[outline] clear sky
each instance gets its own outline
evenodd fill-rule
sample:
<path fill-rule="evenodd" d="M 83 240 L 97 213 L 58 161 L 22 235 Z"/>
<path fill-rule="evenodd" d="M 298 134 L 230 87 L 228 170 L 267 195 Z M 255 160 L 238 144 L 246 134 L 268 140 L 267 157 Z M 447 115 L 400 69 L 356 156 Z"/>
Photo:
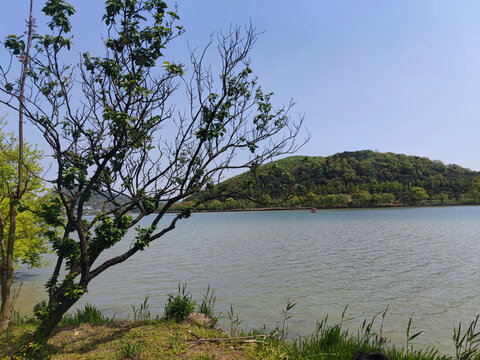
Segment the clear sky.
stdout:
<path fill-rule="evenodd" d="M 305 125 L 311 133 L 311 141 L 300 150 L 299 154 L 327 156 L 337 152 L 367 149 L 424 156 L 480 171 L 480 20 L 480 2 L 476 0 L 406 0 L 396 1 L 374 0 L 300 0 L 294 1 L 274 0 L 178 0 L 180 21 L 187 31 L 170 49 L 169 56 L 180 57 L 187 52 L 187 41 L 192 47 L 204 45 L 213 31 L 227 29 L 230 24 L 245 24 L 251 20 L 258 31 L 264 32 L 252 53 L 252 67 L 264 88 L 275 92 L 277 104 L 286 103 L 293 97 L 297 104 L 292 114 L 306 114 Z M 104 2 L 99 0 L 70 0 L 77 10 L 73 21 L 75 50 L 77 52 L 98 48 L 103 28 L 100 21 Z M 28 0 L 16 0 L 3 2 L 0 35 L 2 39 L 8 34 L 23 32 Z M 39 14 L 44 1 L 35 0 L 35 11 L 40 26 L 44 23 Z M 39 135 L 28 128 L 27 140 L 32 143 Z M 0 50 L 0 61 L 6 60 L 6 53 Z"/>

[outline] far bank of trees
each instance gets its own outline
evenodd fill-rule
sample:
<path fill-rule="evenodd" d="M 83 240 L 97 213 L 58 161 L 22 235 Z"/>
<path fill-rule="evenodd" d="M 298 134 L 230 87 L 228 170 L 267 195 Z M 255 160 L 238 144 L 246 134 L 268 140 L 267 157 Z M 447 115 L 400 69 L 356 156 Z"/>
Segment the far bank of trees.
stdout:
<path fill-rule="evenodd" d="M 467 204 L 480 203 L 480 173 L 454 165 L 446 165 L 439 161 L 433 161 L 426 158 L 389 153 L 379 153 L 366 150 L 362 151 L 340 153 L 325 158 L 321 157 L 294 156 L 279 160 L 227 180 L 214 189 L 209 190 L 208 197 L 215 191 L 217 198 L 202 205 L 196 210 L 226 210 L 251 208 L 312 206 L 316 207 L 381 206 L 396 204 L 436 204 L 463 203 Z M 188 199 L 193 203 L 199 199 Z M 179 208 L 186 205 L 182 203 Z"/>
<path fill-rule="evenodd" d="M 341 194 L 317 195 L 311 192 L 305 196 L 298 196 L 294 195 L 287 200 L 279 199 L 273 199 L 269 202 L 244 199 L 236 199 L 229 197 L 224 200 L 216 199 L 194 207 L 198 211 L 216 211 L 235 210 L 267 208 L 265 207 L 280 208 L 311 207 L 322 208 L 355 207 L 380 207 L 400 205 L 436 205 L 463 204 L 467 205 L 480 204 L 480 197 L 474 197 L 474 193 L 469 192 L 459 200 L 451 199 L 445 194 L 441 193 L 433 197 L 429 197 L 423 188 L 417 187 L 411 191 L 411 200 L 405 203 L 396 200 L 394 195 L 390 193 L 371 194 L 366 191 L 360 191 L 353 194 Z M 176 204 L 172 207 L 172 211 L 179 211 L 188 206 L 194 206 L 194 201 L 187 201 L 182 203 Z"/>

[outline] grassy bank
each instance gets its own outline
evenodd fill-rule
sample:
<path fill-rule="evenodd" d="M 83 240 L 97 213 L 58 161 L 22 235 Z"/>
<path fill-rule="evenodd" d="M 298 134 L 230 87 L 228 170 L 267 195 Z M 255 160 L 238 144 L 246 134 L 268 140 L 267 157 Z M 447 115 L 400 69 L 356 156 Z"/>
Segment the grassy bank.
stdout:
<path fill-rule="evenodd" d="M 329 325 L 325 322 L 321 323 L 312 335 L 293 341 L 288 341 L 283 338 L 280 332 L 259 336 L 257 332 L 230 334 L 224 331 L 188 322 L 180 323 L 156 319 L 139 321 L 113 321 L 97 324 L 86 324 L 59 327 L 42 351 L 40 358 L 62 360 L 73 359 L 181 359 L 203 360 L 224 359 L 269 359 L 274 360 L 313 359 L 351 359 L 359 352 L 382 352 L 392 360 L 417 360 L 479 359 L 480 355 L 476 350 L 459 352 L 459 356 L 451 357 L 440 355 L 435 350 L 417 351 L 411 346 L 400 349 L 386 345 L 378 335 L 372 333 L 368 324 L 356 334 L 342 328 L 341 324 Z M 0 337 L 0 359 L 5 359 L 22 345 L 34 328 L 34 324 L 25 324 L 11 328 L 9 333 Z"/>
<path fill-rule="evenodd" d="M 65 317 L 46 344 L 36 352 L 35 358 L 64 360 L 69 359 L 181 359 L 204 360 L 222 359 L 313 360 L 351 359 L 360 352 L 379 352 L 387 355 L 390 360 L 471 360 L 480 359 L 479 343 L 480 335 L 477 328 L 478 318 L 465 328 L 459 325 L 453 335 L 456 352 L 455 356 L 440 355 L 434 348 L 418 350 L 411 343 L 422 332 L 411 332 L 411 319 L 406 330 L 406 346 L 396 347 L 383 337 L 382 330 L 386 312 L 380 313 L 369 321 L 365 320 L 359 329 L 352 331 L 345 328 L 344 323 L 345 307 L 340 324 L 330 324 L 326 318 L 320 322 L 309 336 L 290 340 L 287 335 L 290 313 L 295 304 L 289 301 L 275 330 L 265 334 L 255 330 L 246 331 L 241 329 L 241 320 L 235 315 L 232 308 L 226 317 L 230 324 L 227 331 L 215 328 L 216 320 L 214 310 L 215 296 L 210 287 L 201 302 L 193 301 L 184 288 L 179 287 L 178 294 L 170 294 L 162 317 L 153 318 L 149 311 L 148 298 L 138 306 L 132 306 L 133 321 L 106 319 L 95 306 L 88 305 Z M 36 325 L 35 320 L 15 317 L 7 333 L 0 335 L 0 359 L 33 359 L 32 355 L 24 356 L 24 350 Z"/>
<path fill-rule="evenodd" d="M 41 357 L 59 360 L 76 359 L 177 359 L 207 360 L 214 359 L 259 359 L 253 345 L 230 342 L 216 342 L 198 341 L 197 337 L 204 339 L 220 339 L 229 337 L 226 333 L 218 330 L 187 323 L 179 324 L 172 321 L 149 320 L 145 321 L 119 321 L 100 324 L 86 324 L 60 327 L 46 345 Z M 33 326 L 23 326 L 14 330 L 8 335 L 0 338 L 0 359 L 7 359 L 12 350 L 21 346 L 22 340 L 28 337 L 28 333 L 33 330 Z"/>

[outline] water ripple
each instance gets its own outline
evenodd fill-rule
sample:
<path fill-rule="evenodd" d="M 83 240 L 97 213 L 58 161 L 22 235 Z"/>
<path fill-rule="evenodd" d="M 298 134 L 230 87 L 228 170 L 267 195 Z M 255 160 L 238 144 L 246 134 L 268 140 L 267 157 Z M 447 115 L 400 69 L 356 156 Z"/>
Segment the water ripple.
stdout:
<path fill-rule="evenodd" d="M 133 259 L 113 269 L 92 283 L 80 306 L 87 301 L 118 317 L 130 315 L 132 304 L 138 304 L 150 293 L 151 312 L 161 315 L 167 294 L 176 291 L 178 282 L 186 282 L 193 296 L 200 299 L 209 283 L 217 291 L 218 310 L 225 314 L 232 303 L 246 327 L 274 327 L 281 318 L 287 299 L 292 298 L 297 304 L 289 329 L 292 334 L 305 334 L 314 330 L 315 323 L 327 314 L 332 321 L 338 321 L 345 305 L 350 304 L 347 316 L 353 318 L 347 325 L 355 330 L 366 317 L 370 318 L 389 306 L 384 333 L 397 343 L 403 343 L 409 317 L 413 315 L 415 329 L 425 330 L 416 341 L 420 346 L 435 345 L 444 351 L 453 351 L 452 329 L 459 321 L 470 322 L 480 309 L 479 257 L 480 207 L 446 207 L 444 208 L 337 210 L 320 211 L 316 214 L 304 211 L 221 213 L 197 214 L 179 224 L 176 230 Z M 48 277 L 48 268 L 35 272 L 21 270 L 19 277 L 31 289 L 42 285 Z M 132 239 L 126 239 L 108 254 L 119 254 L 130 245 Z M 23 292 L 23 296 L 30 299 L 33 295 Z"/>

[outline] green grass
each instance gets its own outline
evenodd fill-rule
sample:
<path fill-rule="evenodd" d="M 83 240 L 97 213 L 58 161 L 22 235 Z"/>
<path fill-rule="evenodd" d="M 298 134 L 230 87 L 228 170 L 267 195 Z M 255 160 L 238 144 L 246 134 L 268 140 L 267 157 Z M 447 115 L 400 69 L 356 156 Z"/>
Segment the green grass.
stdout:
<path fill-rule="evenodd" d="M 102 324 L 107 322 L 111 320 L 102 314 L 100 310 L 93 305 L 86 304 L 83 309 L 76 309 L 75 313 L 71 314 L 65 314 L 60 322 L 59 326 L 69 326 L 85 324 Z"/>
<path fill-rule="evenodd" d="M 137 342 L 133 343 L 132 343 L 128 341 L 121 343 L 121 344 L 119 348 L 119 353 L 122 358 L 127 359 L 133 358 L 139 355 L 141 350 L 141 342 Z"/>
<path fill-rule="evenodd" d="M 343 310 L 340 323 L 330 324 L 327 316 L 319 323 L 310 335 L 292 340 L 287 336 L 289 319 L 295 303 L 289 300 L 281 313 L 282 318 L 275 330 L 268 334 L 263 334 L 257 330 L 246 331 L 240 328 L 241 322 L 231 306 L 228 315 L 230 322 L 230 333 L 220 330 L 189 323 L 177 323 L 175 317 L 170 320 L 161 319 L 157 316 L 155 320 L 150 319 L 147 297 L 142 305 L 134 310 L 136 321 L 115 321 L 107 319 L 95 306 L 87 304 L 83 309 L 77 309 L 74 314 L 65 316 L 61 324 L 42 350 L 42 359 L 155 359 L 187 359 L 206 360 L 223 359 L 227 360 L 240 359 L 253 360 L 257 359 L 278 360 L 349 360 L 359 353 L 379 352 L 384 354 L 391 360 L 480 360 L 480 345 L 479 316 L 466 326 L 458 325 L 453 334 L 454 356 L 440 355 L 435 348 L 416 350 L 412 343 L 422 332 L 413 330 L 412 319 L 409 319 L 405 337 L 405 346 L 400 347 L 391 345 L 383 337 L 383 325 L 388 309 L 363 322 L 357 331 L 345 328 L 347 307 Z M 35 328 L 33 320 L 26 321 L 17 316 L 8 332 L 0 335 L 0 360 L 7 359 L 10 353 L 26 344 Z M 201 306 L 213 315 L 214 293 L 208 289 Z M 178 294 L 179 299 L 193 301 L 183 287 Z M 197 341 L 200 339 L 230 339 L 227 341 Z M 250 336 L 247 342 L 230 338 Z"/>
<path fill-rule="evenodd" d="M 201 302 L 198 306 L 198 312 L 210 317 L 210 318 L 214 319 L 215 323 L 216 323 L 217 319 L 214 308 L 215 306 L 216 298 L 215 291 L 208 285 L 206 292 Z"/>
<path fill-rule="evenodd" d="M 361 330 L 356 333 L 352 333 L 345 329 L 339 324 L 330 325 L 325 322 L 321 322 L 317 327 L 317 331 L 313 334 L 306 337 L 297 339 L 294 343 L 284 345 L 284 353 L 288 359 L 351 359 L 360 352 L 368 353 L 373 352 L 378 352 L 387 355 L 389 359 L 394 360 L 445 360 L 450 358 L 444 356 L 439 356 L 435 350 L 431 350 L 415 351 L 411 348 L 400 349 L 393 347 L 387 347 L 383 345 L 378 335 L 371 332 L 370 323 Z"/>
<path fill-rule="evenodd" d="M 423 350 L 415 350 L 411 343 L 418 332 L 411 332 L 411 320 L 406 333 L 407 346 L 401 347 L 386 346 L 381 333 L 383 325 L 384 314 L 379 322 L 379 316 L 364 322 L 356 332 L 345 328 L 343 318 L 338 324 L 328 324 L 328 317 L 319 322 L 311 335 L 288 341 L 281 330 L 287 327 L 283 324 L 264 339 L 257 338 L 254 343 L 244 343 L 240 341 L 216 342 L 197 342 L 197 337 L 205 339 L 216 339 L 261 334 L 255 330 L 247 332 L 236 329 L 233 335 L 217 329 L 212 329 L 192 324 L 161 320 L 131 321 L 111 321 L 106 323 L 74 325 L 58 328 L 47 344 L 44 353 L 54 359 L 60 360 L 73 359 L 203 359 L 244 359 L 291 360 L 350 360 L 359 352 L 379 352 L 385 354 L 391 360 L 480 360 L 479 343 L 478 318 L 465 327 L 458 325 L 453 338 L 457 353 L 453 356 L 440 355 L 434 348 Z M 24 322 L 13 326 L 8 333 L 0 336 L 0 359 L 7 359 L 11 350 L 20 347 L 35 328 L 30 322 Z M 288 311 L 293 307 L 289 301 L 283 319 L 289 319 Z M 380 332 L 373 331 L 380 326 Z"/>
<path fill-rule="evenodd" d="M 143 303 L 142 303 L 137 307 L 133 305 L 131 305 L 133 312 L 133 320 L 136 321 L 143 321 L 148 320 L 151 318 L 151 314 L 149 308 L 149 296 L 146 296 L 144 299 Z"/>

